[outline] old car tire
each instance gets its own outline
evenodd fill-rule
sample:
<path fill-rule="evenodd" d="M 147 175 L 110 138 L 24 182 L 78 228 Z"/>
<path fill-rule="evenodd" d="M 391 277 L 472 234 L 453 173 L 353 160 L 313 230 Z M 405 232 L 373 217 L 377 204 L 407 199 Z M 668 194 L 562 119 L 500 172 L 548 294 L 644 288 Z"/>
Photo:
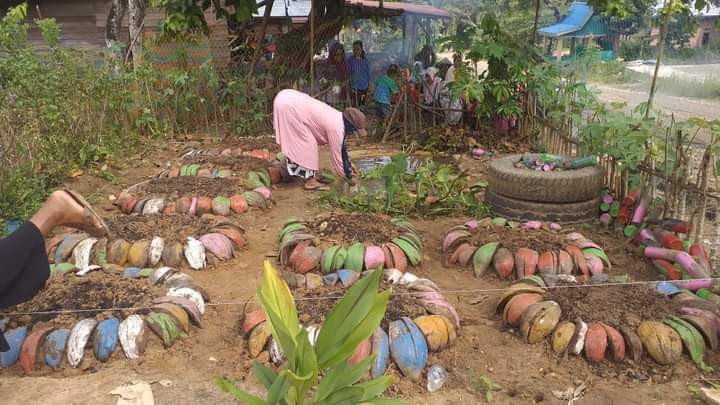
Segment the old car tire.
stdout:
<path fill-rule="evenodd" d="M 485 201 L 494 215 L 499 216 L 518 221 L 536 220 L 561 223 L 575 223 L 589 221 L 597 218 L 600 202 L 600 197 L 581 202 L 569 203 L 549 203 L 531 202 L 505 197 L 488 190 L 485 194 Z"/>
<path fill-rule="evenodd" d="M 517 154 L 495 159 L 491 161 L 488 172 L 488 189 L 499 195 L 525 201 L 562 203 L 585 202 L 598 197 L 603 186 L 604 176 L 600 166 L 592 166 L 574 170 L 544 172 L 515 167 L 515 163 L 522 159 L 523 155 Z M 532 157 L 539 157 L 539 154 L 531 154 Z"/>

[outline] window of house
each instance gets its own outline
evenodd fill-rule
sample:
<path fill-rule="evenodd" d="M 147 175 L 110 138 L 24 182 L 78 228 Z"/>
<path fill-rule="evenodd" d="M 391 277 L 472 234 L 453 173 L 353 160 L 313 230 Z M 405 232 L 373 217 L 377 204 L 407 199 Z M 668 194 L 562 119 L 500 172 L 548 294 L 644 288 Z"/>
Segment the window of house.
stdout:
<path fill-rule="evenodd" d="M 706 31 L 706 32 L 703 33 L 701 43 L 702 46 L 708 46 L 710 41 L 710 33 Z"/>

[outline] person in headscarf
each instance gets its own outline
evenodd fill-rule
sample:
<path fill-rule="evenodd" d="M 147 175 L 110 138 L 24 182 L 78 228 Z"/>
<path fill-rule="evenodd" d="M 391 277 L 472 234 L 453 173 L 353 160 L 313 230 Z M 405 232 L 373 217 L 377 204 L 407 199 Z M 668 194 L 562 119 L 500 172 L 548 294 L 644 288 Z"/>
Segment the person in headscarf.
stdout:
<path fill-rule="evenodd" d="M 329 188 L 314 177 L 319 168 L 319 145 L 329 145 L 332 163 L 335 172 L 354 184 L 356 171 L 350 160 L 347 145 L 347 138 L 355 132 L 362 136 L 366 135 L 366 116 L 356 108 L 347 108 L 341 112 L 327 104 L 299 91 L 288 89 L 278 92 L 273 104 L 273 124 L 277 143 L 287 160 L 284 174 L 305 179 L 305 190 L 325 190 Z"/>
<path fill-rule="evenodd" d="M 362 41 L 355 41 L 353 44 L 353 54 L 347 60 L 350 76 L 350 83 L 352 98 L 353 106 L 364 106 L 369 87 L 371 78 L 369 62 L 367 60 Z"/>
<path fill-rule="evenodd" d="M 411 80 L 411 81 L 417 85 L 421 85 L 423 80 L 424 72 L 423 63 L 419 61 L 415 61 L 412 67 Z"/>
<path fill-rule="evenodd" d="M 329 79 L 339 82 L 346 82 L 349 76 L 349 68 L 345 56 L 345 52 L 343 44 L 339 42 L 335 42 L 329 48 L 327 63 L 330 68 L 329 73 L 335 73 Z"/>
<path fill-rule="evenodd" d="M 438 69 L 434 67 L 428 67 L 425 72 L 425 78 L 423 82 L 423 103 L 426 105 L 434 105 L 437 99 L 438 93 L 442 80 L 438 76 Z"/>
<path fill-rule="evenodd" d="M 345 56 L 345 52 L 343 44 L 339 42 L 334 42 L 329 48 L 327 62 L 321 76 L 319 83 L 325 94 L 324 101 L 332 105 L 337 105 L 343 102 L 349 101 L 349 67 Z M 328 86 L 333 88 L 328 90 Z"/>

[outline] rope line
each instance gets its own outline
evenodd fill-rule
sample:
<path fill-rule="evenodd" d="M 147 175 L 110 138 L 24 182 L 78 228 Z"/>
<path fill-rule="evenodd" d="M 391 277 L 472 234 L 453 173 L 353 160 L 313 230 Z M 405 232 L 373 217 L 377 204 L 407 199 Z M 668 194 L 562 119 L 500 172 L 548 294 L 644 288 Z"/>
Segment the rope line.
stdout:
<path fill-rule="evenodd" d="M 718 281 L 720 278 L 706 278 L 704 279 L 698 279 L 671 281 L 660 280 L 658 281 L 642 281 L 615 283 L 594 284 L 560 285 L 549 287 L 539 287 L 545 290 L 553 290 L 583 288 L 596 288 L 626 286 L 654 286 L 662 282 L 677 283 L 691 283 L 705 281 Z M 149 309 L 153 309 L 150 305 L 149 306 L 120 307 L 58 310 L 50 311 L 12 312 L 0 312 L 0 316 L 44 315 L 55 314 L 87 313 L 92 312 L 115 311 L 131 311 Z M 462 289 L 440 290 L 435 292 L 442 294 L 452 294 L 457 295 L 470 294 L 489 295 L 492 293 L 501 293 L 507 290 L 509 287 L 503 288 L 479 289 Z M 260 301 L 254 300 L 220 302 L 216 303 L 205 303 L 205 306 L 211 307 L 230 306 L 237 306 L 249 304 L 260 304 Z M 327 296 L 293 298 L 296 302 L 301 301 L 311 301 L 334 300 L 340 299 L 344 295 L 334 296 L 325 295 Z M 391 295 L 396 296 L 431 294 L 426 292 L 417 291 L 415 292 L 396 292 Z M 240 290 L 240 292 L 256 292 L 253 290 Z"/>

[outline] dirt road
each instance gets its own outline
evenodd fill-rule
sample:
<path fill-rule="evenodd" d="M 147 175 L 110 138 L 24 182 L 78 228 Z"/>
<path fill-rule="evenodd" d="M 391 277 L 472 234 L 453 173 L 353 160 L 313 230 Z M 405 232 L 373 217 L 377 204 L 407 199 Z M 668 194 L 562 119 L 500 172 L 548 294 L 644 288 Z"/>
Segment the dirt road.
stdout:
<path fill-rule="evenodd" d="M 655 107 L 666 114 L 674 114 L 677 119 L 684 120 L 693 117 L 700 117 L 712 120 L 720 118 L 720 102 L 657 94 L 654 101 Z M 647 101 L 647 89 L 641 89 L 634 85 L 610 85 L 606 84 L 592 83 L 590 86 L 593 90 L 598 91 L 600 99 L 607 102 L 624 102 L 627 104 L 626 111 L 629 112 L 639 104 Z"/>

